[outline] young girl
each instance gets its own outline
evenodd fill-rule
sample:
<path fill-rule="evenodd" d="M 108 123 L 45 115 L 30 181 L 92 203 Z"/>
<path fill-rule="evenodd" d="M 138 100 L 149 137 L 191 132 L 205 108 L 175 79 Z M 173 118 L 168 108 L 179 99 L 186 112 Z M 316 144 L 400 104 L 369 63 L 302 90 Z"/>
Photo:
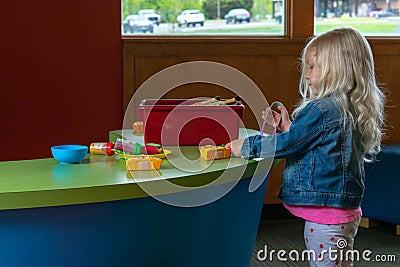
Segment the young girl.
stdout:
<path fill-rule="evenodd" d="M 268 136 L 251 136 L 243 140 L 236 140 L 228 144 L 234 155 L 250 159 L 255 157 L 272 158 L 286 158 L 282 186 L 279 196 L 287 209 L 294 215 L 305 219 L 304 236 L 306 246 L 310 256 L 310 266 L 353 266 L 353 244 L 362 213 L 360 206 L 364 190 L 364 161 L 371 161 L 380 150 L 384 112 L 385 97 L 376 84 L 372 51 L 366 39 L 355 29 L 347 27 L 327 32 L 312 39 L 305 47 L 302 54 L 302 73 L 299 88 L 302 99 L 292 114 L 293 122 L 289 118 L 288 110 L 284 106 L 278 107 L 281 114 L 273 113 L 268 107 L 263 113 L 263 118 L 272 123 L 277 123 L 281 132 L 272 137 Z"/>

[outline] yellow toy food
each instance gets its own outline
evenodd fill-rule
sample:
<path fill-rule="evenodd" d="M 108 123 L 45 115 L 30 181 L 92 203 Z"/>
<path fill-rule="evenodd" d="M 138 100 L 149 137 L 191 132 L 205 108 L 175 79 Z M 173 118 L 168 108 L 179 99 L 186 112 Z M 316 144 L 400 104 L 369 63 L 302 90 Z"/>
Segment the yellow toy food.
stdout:
<path fill-rule="evenodd" d="M 160 169 L 162 161 L 162 159 L 151 156 L 143 155 L 139 156 L 133 156 L 126 160 L 126 169 L 130 171 L 137 170 L 156 170 Z"/>
<path fill-rule="evenodd" d="M 201 157 L 206 160 L 213 160 L 218 159 L 229 158 L 231 153 L 231 149 L 230 148 L 226 148 L 222 146 L 207 145 L 201 147 L 200 150 Z"/>

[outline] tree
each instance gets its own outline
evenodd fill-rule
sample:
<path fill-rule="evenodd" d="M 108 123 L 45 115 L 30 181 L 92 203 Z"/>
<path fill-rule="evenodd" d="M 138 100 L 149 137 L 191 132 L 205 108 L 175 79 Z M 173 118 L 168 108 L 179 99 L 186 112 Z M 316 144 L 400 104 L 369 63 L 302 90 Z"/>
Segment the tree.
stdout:
<path fill-rule="evenodd" d="M 173 22 L 176 20 L 176 16 L 183 10 L 188 9 L 201 9 L 202 7 L 201 0 L 122 0 L 122 8 L 123 12 L 122 19 L 131 14 L 136 14 L 141 9 L 152 9 L 158 12 L 161 16 L 163 21 L 169 22 Z"/>
<path fill-rule="evenodd" d="M 164 20 L 168 23 L 172 23 L 176 22 L 176 18 L 177 16 L 181 11 L 183 7 L 182 0 L 162 0 L 164 1 L 159 1 L 159 9 L 158 11 Z"/>
<path fill-rule="evenodd" d="M 141 0 L 123 0 L 122 3 L 123 18 L 131 14 L 136 14 L 139 9 L 140 11 L 141 7 Z"/>
<path fill-rule="evenodd" d="M 272 0 L 254 0 L 254 5 L 252 11 L 251 9 L 253 16 L 254 16 L 258 15 L 260 18 L 264 18 L 268 15 L 272 17 Z"/>

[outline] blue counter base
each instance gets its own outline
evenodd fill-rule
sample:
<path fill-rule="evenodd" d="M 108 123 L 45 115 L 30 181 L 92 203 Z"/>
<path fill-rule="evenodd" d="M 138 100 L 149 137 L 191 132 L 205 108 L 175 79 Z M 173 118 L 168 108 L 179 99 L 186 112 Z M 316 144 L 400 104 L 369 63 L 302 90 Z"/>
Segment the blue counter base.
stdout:
<path fill-rule="evenodd" d="M 24 267 L 28 266 L 53 267 L 102 266 L 157 267 L 161 266 L 176 267 L 219 267 L 223 266 L 236 267 L 250 266 L 266 189 L 266 179 L 257 191 L 249 194 L 248 189 L 250 179 L 243 179 L 224 197 L 208 205 L 192 208 L 183 208 L 166 205 L 150 197 L 101 203 L 42 208 L 0 211 L 0 266 Z"/>

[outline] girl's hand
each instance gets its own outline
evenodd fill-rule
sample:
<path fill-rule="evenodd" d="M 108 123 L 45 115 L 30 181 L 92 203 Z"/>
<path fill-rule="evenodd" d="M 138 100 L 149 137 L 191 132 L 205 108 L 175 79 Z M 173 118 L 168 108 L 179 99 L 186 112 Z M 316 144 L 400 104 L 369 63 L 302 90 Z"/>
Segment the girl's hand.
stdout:
<path fill-rule="evenodd" d="M 237 139 L 225 145 L 226 148 L 230 148 L 231 149 L 231 153 L 236 157 L 241 157 L 241 148 L 243 144 L 244 140 L 242 139 Z"/>
<path fill-rule="evenodd" d="M 273 110 L 269 107 L 267 107 L 265 111 L 262 112 L 262 118 L 267 121 L 268 124 L 274 127 L 278 125 L 278 129 L 284 132 L 289 131 L 290 126 L 292 122 L 290 120 L 289 114 L 285 106 L 277 106 L 276 109 L 280 112 Z"/>

